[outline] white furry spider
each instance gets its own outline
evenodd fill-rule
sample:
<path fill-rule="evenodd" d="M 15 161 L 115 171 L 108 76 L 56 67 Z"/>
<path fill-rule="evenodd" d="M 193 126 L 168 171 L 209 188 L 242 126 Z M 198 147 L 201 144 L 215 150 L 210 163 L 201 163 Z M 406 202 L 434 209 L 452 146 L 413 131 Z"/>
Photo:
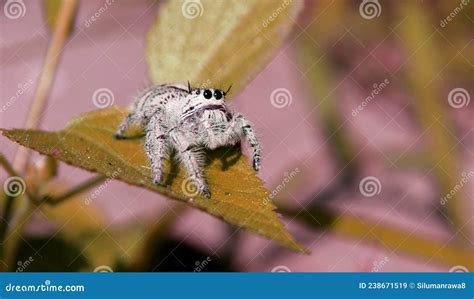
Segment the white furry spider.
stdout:
<path fill-rule="evenodd" d="M 145 149 L 150 161 L 155 184 L 159 184 L 163 176 L 162 172 L 163 162 L 167 157 L 170 149 L 175 149 L 188 174 L 192 178 L 201 194 L 206 198 L 210 198 L 210 192 L 204 177 L 201 165 L 202 160 L 199 149 L 203 147 L 213 149 L 221 146 L 237 144 L 244 135 L 253 151 L 253 167 L 257 172 L 260 168 L 261 156 L 261 148 L 249 122 L 239 113 L 232 113 L 225 104 L 224 99 L 227 92 L 217 89 L 191 88 L 188 81 L 188 87 L 178 84 L 166 84 L 153 87 L 146 90 L 138 96 L 133 105 L 132 110 L 120 125 L 114 136 L 119 139 L 125 138 L 125 134 L 130 124 L 135 122 L 145 129 Z"/>

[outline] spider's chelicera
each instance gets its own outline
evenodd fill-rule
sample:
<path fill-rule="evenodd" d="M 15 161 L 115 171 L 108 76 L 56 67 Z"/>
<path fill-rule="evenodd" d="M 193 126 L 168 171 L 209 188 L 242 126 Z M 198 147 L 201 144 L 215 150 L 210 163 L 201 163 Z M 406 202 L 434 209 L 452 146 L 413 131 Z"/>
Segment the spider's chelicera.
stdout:
<path fill-rule="evenodd" d="M 249 122 L 239 113 L 231 112 L 224 101 L 227 92 L 217 89 L 191 88 L 188 82 L 188 87 L 178 84 L 168 84 L 156 86 L 148 89 L 141 93 L 135 101 L 131 111 L 120 126 L 114 137 L 120 139 L 125 138 L 126 131 L 132 123 L 140 125 L 145 131 L 145 150 L 150 161 L 155 184 L 159 184 L 163 176 L 163 164 L 171 149 L 175 149 L 178 156 L 189 176 L 195 183 L 200 193 L 207 198 L 211 197 L 202 168 L 202 148 L 214 149 L 218 147 L 235 144 L 240 141 L 242 137 L 246 138 L 252 150 L 253 168 L 258 171 L 260 167 L 261 157 L 261 148 L 254 132 Z"/>

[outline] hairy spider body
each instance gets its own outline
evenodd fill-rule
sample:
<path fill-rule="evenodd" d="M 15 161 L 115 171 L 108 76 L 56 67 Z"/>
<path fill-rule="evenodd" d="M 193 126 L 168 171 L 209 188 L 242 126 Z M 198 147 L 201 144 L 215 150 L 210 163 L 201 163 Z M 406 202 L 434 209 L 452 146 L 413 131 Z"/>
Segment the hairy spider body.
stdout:
<path fill-rule="evenodd" d="M 155 184 L 159 184 L 162 180 L 163 172 L 163 163 L 171 149 L 175 149 L 178 157 L 190 178 L 195 182 L 197 189 L 205 198 L 210 198 L 210 192 L 202 168 L 202 155 L 201 148 L 214 149 L 218 147 L 237 144 L 244 136 L 252 149 L 253 167 L 257 172 L 260 168 L 261 156 L 261 148 L 250 123 L 239 113 L 234 113 L 230 111 L 224 101 L 226 93 L 218 89 L 204 89 L 187 87 L 177 84 L 165 84 L 150 88 L 141 93 L 136 99 L 129 114 L 120 125 L 114 136 L 119 139 L 123 138 L 131 123 L 139 124 L 145 131 L 145 150 L 150 161 Z"/>

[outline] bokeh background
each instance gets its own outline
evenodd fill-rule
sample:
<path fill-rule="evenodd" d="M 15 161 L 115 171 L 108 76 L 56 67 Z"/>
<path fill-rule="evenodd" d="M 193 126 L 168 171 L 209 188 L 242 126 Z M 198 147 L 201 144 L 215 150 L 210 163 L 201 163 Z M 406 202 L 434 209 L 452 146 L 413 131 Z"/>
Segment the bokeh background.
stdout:
<path fill-rule="evenodd" d="M 252 121 L 263 145 L 263 166 L 260 173 L 290 232 L 312 252 L 309 256 L 295 253 L 258 236 L 237 229 L 208 215 L 146 190 L 114 181 L 100 186 L 97 199 L 89 206 L 83 200 L 99 189 L 94 188 L 57 206 L 41 208 L 27 221 L 13 271 L 360 271 L 472 271 L 474 176 L 473 104 L 469 102 L 474 92 L 474 21 L 473 4 L 468 1 L 315 1 L 304 1 L 304 10 L 293 22 L 293 29 L 283 45 L 245 89 L 232 98 L 231 105 Z M 74 115 L 98 109 L 92 99 L 95 91 L 104 87 L 112 91 L 114 105 L 127 106 L 137 92 L 150 84 L 144 53 L 145 37 L 160 11 L 161 1 L 113 1 L 89 27 L 86 22 L 106 3 L 102 1 L 80 1 L 72 32 L 62 53 L 41 128 L 51 131 L 61 129 Z M 23 128 L 52 33 L 45 21 L 43 1 L 24 1 L 24 14 L 14 19 L 0 13 L 0 62 L 1 128 Z M 63 191 L 91 177 L 90 173 L 61 163 L 58 175 L 50 185 Z M 11 161 L 18 146 L 0 135 L 0 151 Z M 33 161 L 40 165 L 44 159 L 33 153 Z M 2 168 L 0 182 L 9 178 Z M 0 7 L 6 7 L 11 1 L 0 1 Z"/>

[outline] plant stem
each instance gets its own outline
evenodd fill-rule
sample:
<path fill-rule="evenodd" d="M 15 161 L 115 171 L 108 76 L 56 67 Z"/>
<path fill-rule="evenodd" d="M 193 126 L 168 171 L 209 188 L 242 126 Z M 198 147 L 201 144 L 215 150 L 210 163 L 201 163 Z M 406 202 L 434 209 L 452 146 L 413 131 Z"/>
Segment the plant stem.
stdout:
<path fill-rule="evenodd" d="M 46 202 L 47 202 L 51 205 L 55 205 L 59 204 L 73 196 L 74 196 L 89 189 L 94 186 L 106 180 L 106 177 L 102 175 L 97 176 L 85 181 L 62 194 L 58 196 L 49 198 L 47 198 Z"/>
<path fill-rule="evenodd" d="M 53 35 L 45 60 L 40 77 L 39 82 L 37 86 L 32 104 L 30 108 L 25 127 L 28 129 L 36 129 L 43 117 L 46 106 L 48 95 L 51 89 L 59 59 L 61 55 L 64 44 L 69 32 L 70 25 L 77 5 L 77 0 L 64 0 L 61 7 L 55 29 Z M 19 171 L 25 171 L 28 163 L 28 149 L 24 147 L 19 147 L 16 155 L 14 161 L 15 168 Z"/>
<path fill-rule="evenodd" d="M 5 198 L 5 203 L 3 207 L 2 220 L 0 224 L 0 259 L 4 258 L 3 257 L 4 249 L 4 242 L 6 234 L 8 229 L 8 225 L 10 221 L 13 208 L 14 198 L 10 196 L 6 195 Z M 1 264 L 0 266 L 1 268 L 3 264 Z"/>
<path fill-rule="evenodd" d="M 0 164 L 5 170 L 9 176 L 17 176 L 17 175 L 13 167 L 1 152 L 0 155 Z"/>
<path fill-rule="evenodd" d="M 3 260 L 5 249 L 5 240 L 9 226 L 10 221 L 12 217 L 14 202 L 16 197 L 5 194 L 5 198 L 3 207 L 2 218 L 3 219 L 0 223 L 0 259 Z M 17 173 L 9 162 L 1 152 L 0 155 L 0 165 L 2 165 L 5 170 L 10 177 L 18 177 Z M 0 263 L 0 269 L 5 271 L 8 269 L 1 269 L 4 267 L 4 263 Z M 28 194 L 27 192 L 27 196 L 31 196 Z"/>
<path fill-rule="evenodd" d="M 15 265 L 16 254 L 20 245 L 21 239 L 22 241 L 21 235 L 26 225 L 36 210 L 37 206 L 28 198 L 24 198 L 22 203 L 27 203 L 22 205 L 17 212 L 17 217 L 9 227 L 8 231 L 6 235 L 6 240 L 3 245 L 4 255 L 4 260 L 7 266 L 11 270 L 12 266 Z M 9 269 L 5 269 L 6 272 Z"/>

